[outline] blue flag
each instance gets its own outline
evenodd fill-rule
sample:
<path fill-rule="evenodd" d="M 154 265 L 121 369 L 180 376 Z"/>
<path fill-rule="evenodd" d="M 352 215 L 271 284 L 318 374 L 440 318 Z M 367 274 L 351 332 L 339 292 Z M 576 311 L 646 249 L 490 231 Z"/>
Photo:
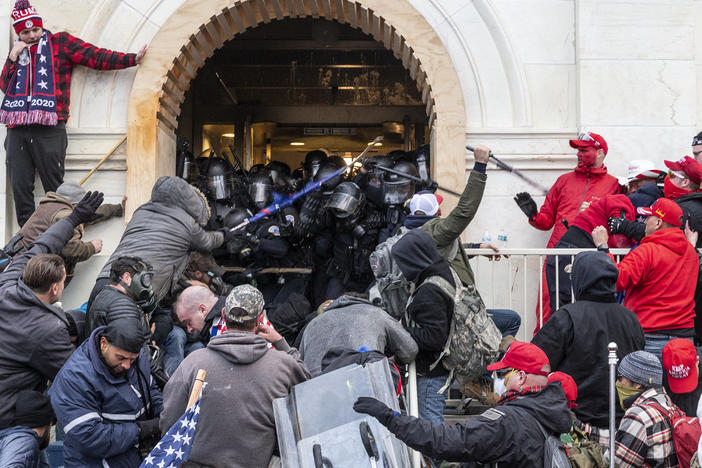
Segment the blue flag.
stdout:
<path fill-rule="evenodd" d="M 200 398 L 196 403 L 188 409 L 180 419 L 173 424 L 173 425 L 140 465 L 140 468 L 175 468 L 179 466 L 187 460 L 189 456 L 193 441 L 200 410 Z"/>

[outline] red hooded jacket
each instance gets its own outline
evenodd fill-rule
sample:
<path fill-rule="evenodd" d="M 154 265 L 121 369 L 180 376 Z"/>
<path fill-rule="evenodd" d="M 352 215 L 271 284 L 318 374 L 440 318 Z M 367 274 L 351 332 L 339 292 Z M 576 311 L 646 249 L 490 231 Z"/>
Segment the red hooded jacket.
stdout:
<path fill-rule="evenodd" d="M 547 245 L 548 249 L 553 247 L 567 230 L 560 219 L 566 219 L 568 223 L 572 222 L 577 214 L 579 209 L 583 202 L 594 202 L 609 194 L 619 194 L 621 190 L 616 178 L 608 174 L 605 166 L 595 169 L 577 167 L 574 171 L 561 175 L 549 191 L 541 208 L 536 216 L 528 222 L 538 229 L 545 231 L 554 228 Z"/>
<path fill-rule="evenodd" d="M 640 245 L 625 256 L 618 265 L 619 275 L 617 282 L 617 290 L 626 292 L 624 306 L 635 312 L 645 333 L 654 333 L 654 331 L 690 328 L 694 327 L 695 307 L 694 296 L 698 276 L 699 262 L 696 251 L 679 228 L 665 228 L 643 238 Z"/>
<path fill-rule="evenodd" d="M 626 220 L 635 220 L 635 209 L 628 196 L 621 194 L 614 195 L 606 195 L 590 205 L 587 209 L 577 214 L 570 226 L 575 226 L 580 228 L 590 235 L 594 228 L 601 225 L 608 229 L 608 221 L 609 217 L 619 217 L 623 214 Z M 610 234 L 608 245 L 612 248 L 630 248 L 634 243 L 625 236 L 621 234 Z"/>

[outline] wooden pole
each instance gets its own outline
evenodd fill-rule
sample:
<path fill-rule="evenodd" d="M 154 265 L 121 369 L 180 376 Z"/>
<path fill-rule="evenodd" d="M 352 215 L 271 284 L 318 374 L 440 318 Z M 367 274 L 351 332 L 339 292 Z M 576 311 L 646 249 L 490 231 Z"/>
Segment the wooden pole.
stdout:
<path fill-rule="evenodd" d="M 206 371 L 202 369 L 199 369 L 196 376 L 194 385 L 189 397 L 188 403 L 186 409 L 188 409 L 195 404 L 200 396 L 201 390 L 204 384 L 205 379 L 206 375 Z"/>
<path fill-rule="evenodd" d="M 83 177 L 79 183 L 81 185 L 94 173 L 101 167 L 101 165 L 126 141 L 127 137 L 126 134 L 96 165 L 87 175 Z"/>

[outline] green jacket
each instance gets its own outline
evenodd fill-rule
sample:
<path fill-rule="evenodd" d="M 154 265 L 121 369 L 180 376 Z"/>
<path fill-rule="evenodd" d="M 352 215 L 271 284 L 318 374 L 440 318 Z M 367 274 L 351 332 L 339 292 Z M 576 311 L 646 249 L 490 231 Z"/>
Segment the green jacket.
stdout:
<path fill-rule="evenodd" d="M 442 257 L 446 259 L 454 258 L 449 262 L 465 285 L 474 285 L 474 276 L 464 249 L 460 247 L 460 236 L 472 220 L 478 210 L 484 191 L 487 175 L 473 169 L 470 174 L 468 181 L 456 207 L 444 218 L 437 217 L 426 222 L 421 228 L 429 234 L 435 242 Z"/>

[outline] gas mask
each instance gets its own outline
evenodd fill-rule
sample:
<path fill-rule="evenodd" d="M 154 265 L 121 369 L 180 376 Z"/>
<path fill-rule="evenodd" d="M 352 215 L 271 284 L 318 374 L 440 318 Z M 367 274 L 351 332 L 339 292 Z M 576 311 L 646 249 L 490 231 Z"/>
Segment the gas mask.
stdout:
<path fill-rule="evenodd" d="M 133 274 L 129 286 L 121 280 L 119 283 L 143 311 L 147 315 L 153 312 L 156 308 L 156 301 L 152 285 L 152 281 L 153 273 L 145 263 L 141 262 L 138 265 L 138 270 Z"/>

